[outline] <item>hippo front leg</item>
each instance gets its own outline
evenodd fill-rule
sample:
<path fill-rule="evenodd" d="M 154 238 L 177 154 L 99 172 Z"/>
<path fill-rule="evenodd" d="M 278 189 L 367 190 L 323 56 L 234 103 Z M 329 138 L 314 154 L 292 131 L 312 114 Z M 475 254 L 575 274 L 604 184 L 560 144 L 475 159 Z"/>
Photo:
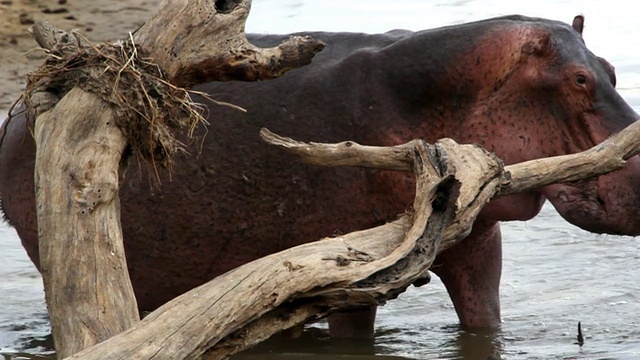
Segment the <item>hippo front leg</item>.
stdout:
<path fill-rule="evenodd" d="M 438 275 L 446 287 L 463 328 L 467 329 L 478 328 L 497 328 L 501 322 L 500 313 L 499 286 L 501 277 L 502 261 L 501 233 L 498 223 L 490 222 L 476 221 L 470 235 L 460 243 L 439 255 L 432 266 L 431 270 Z"/>

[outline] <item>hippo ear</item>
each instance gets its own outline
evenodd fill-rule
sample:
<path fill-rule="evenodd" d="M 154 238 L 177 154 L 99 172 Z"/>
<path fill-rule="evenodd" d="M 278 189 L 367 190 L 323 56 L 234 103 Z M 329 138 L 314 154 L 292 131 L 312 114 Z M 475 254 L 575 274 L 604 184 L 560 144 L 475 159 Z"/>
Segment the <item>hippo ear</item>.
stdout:
<path fill-rule="evenodd" d="M 548 53 L 552 50 L 552 42 L 549 33 L 545 31 L 546 32 L 539 32 L 532 36 L 533 38 L 525 43 L 522 49 L 523 53 L 531 55 L 544 55 Z"/>
<path fill-rule="evenodd" d="M 574 17 L 572 24 L 572 28 L 582 36 L 582 34 L 584 26 L 584 16 L 582 15 L 578 15 Z"/>

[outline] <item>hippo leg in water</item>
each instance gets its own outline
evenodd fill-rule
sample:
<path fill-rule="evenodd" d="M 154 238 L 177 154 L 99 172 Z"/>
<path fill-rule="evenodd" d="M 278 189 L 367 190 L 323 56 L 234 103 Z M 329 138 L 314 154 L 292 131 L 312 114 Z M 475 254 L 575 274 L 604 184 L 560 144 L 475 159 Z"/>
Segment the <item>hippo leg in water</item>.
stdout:
<path fill-rule="evenodd" d="M 350 140 L 373 145 L 396 145 L 419 137 L 431 142 L 447 136 L 461 143 L 478 143 L 503 158 L 507 164 L 585 150 L 637 120 L 637 116 L 616 91 L 613 66 L 589 52 L 581 36 L 582 17 L 571 25 L 543 19 L 512 16 L 418 32 L 395 31 L 379 35 L 348 33 L 312 33 L 328 45 L 309 66 L 293 71 L 278 79 L 254 83 L 231 82 L 206 84 L 198 88 L 214 98 L 244 107 L 247 113 L 210 105 L 209 124 L 200 155 L 176 159 L 172 181 L 164 174 L 160 189 L 150 189 L 146 169 L 133 162 L 120 189 L 122 223 L 129 269 L 140 310 L 152 310 L 180 294 L 238 266 L 274 252 L 337 233 L 372 227 L 397 218 L 411 203 L 415 191 L 412 175 L 358 168 L 325 168 L 302 164 L 294 157 L 263 143 L 258 134 L 261 127 L 304 141 L 336 142 Z M 432 270 L 442 278 L 464 328 L 497 327 L 500 323 L 501 236 L 498 222 L 534 218 L 547 198 L 569 222 L 591 231 L 632 235 L 640 234 L 639 199 L 640 162 L 634 156 L 626 168 L 597 179 L 548 187 L 491 201 L 480 214 L 469 237 L 436 258 Z M 0 193 L 5 214 L 15 227 L 30 258 L 39 266 L 33 175 L 35 151 L 29 128 L 33 121 L 21 113 L 3 124 L 0 148 Z M 374 309 L 359 309 L 353 317 L 343 312 L 330 320 L 332 336 L 363 337 L 372 336 Z M 285 36 L 253 36 L 249 39 L 259 46 L 274 46 Z"/>

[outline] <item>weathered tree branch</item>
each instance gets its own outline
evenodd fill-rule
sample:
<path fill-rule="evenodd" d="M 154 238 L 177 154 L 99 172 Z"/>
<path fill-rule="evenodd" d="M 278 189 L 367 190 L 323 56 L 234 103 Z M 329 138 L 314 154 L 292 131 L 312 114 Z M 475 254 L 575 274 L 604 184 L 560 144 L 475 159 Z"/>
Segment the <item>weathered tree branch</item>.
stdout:
<path fill-rule="evenodd" d="M 208 359 L 220 359 L 260 341 L 281 330 L 327 314 L 338 308 L 383 302 L 396 296 L 412 283 L 422 284 L 428 276 L 427 272 L 435 256 L 466 236 L 480 210 L 493 197 L 500 193 L 502 184 L 530 184 L 523 190 L 540 186 L 535 182 L 571 178 L 566 172 L 579 171 L 586 175 L 592 174 L 593 167 L 610 169 L 619 166 L 621 160 L 597 161 L 590 156 L 579 161 L 581 154 L 573 155 L 570 169 L 551 168 L 552 173 L 541 180 L 528 181 L 526 172 L 515 171 L 509 181 L 499 159 L 478 146 L 457 144 L 446 138 L 430 146 L 418 140 L 389 149 L 341 144 L 307 144 L 274 135 L 263 129 L 263 138 L 316 164 L 334 165 L 330 159 L 335 159 L 341 164 L 406 169 L 407 162 L 415 166 L 417 188 L 414 211 L 387 225 L 295 247 L 242 266 L 168 303 L 128 331 L 75 355 L 73 359 L 99 358 L 109 354 L 112 358 L 121 359 L 155 354 L 163 358 L 196 358 L 205 352 Z M 633 141 L 640 126 L 632 126 L 611 140 L 587 152 L 601 156 L 626 158 L 637 151 Z M 538 164 L 547 164 L 557 164 L 558 158 L 538 159 Z M 375 158 L 389 155 L 390 159 Z"/>
<path fill-rule="evenodd" d="M 60 47 L 64 47 L 68 46 L 76 49 L 79 45 L 77 38 L 73 34 L 56 28 L 51 24 L 47 22 L 38 22 L 28 29 L 34 39 L 40 46 L 41 48 L 61 54 L 62 53 L 55 50 Z"/>
<path fill-rule="evenodd" d="M 481 208 L 476 191 L 472 199 L 459 193 L 462 185 L 454 176 L 458 165 L 488 154 L 480 148 L 449 143 L 431 146 L 417 140 L 411 152 L 417 178 L 417 195 L 414 204 L 415 211 L 394 222 L 379 227 L 296 247 L 255 261 L 227 273 L 163 306 L 126 332 L 78 354 L 71 359 L 87 359 L 100 358 L 108 353 L 111 359 L 145 358 L 152 354 L 160 358 L 172 359 L 195 358 L 212 346 L 207 358 L 223 358 L 283 329 L 347 306 L 370 305 L 394 298 L 413 282 L 425 283 L 431 263 L 442 245 L 443 235 L 449 224 L 456 223 L 460 229 L 448 233 L 453 234 L 468 233 L 472 222 L 461 224 L 451 220 L 461 204 L 465 212 Z M 467 178 L 470 187 L 496 187 L 499 183 L 494 175 L 478 172 Z M 494 157 L 487 157 L 484 161 L 493 162 L 492 169 L 497 174 L 501 172 L 500 162 Z"/>
<path fill-rule="evenodd" d="M 600 175 L 623 168 L 630 157 L 640 154 L 640 121 L 636 121 L 620 132 L 614 135 L 600 144 L 586 151 L 579 153 L 529 161 L 517 164 L 506 166 L 505 170 L 510 174 L 510 179 L 503 185 L 499 195 L 503 196 L 528 190 L 555 183 L 569 182 L 588 178 Z"/>
<path fill-rule="evenodd" d="M 503 196 L 526 191 L 550 184 L 575 181 L 600 175 L 623 168 L 630 157 L 640 154 L 640 121 L 638 121 L 596 146 L 580 153 L 533 160 L 505 166 L 505 178 L 497 196 Z M 303 161 L 311 164 L 325 166 L 358 166 L 405 171 L 410 171 L 409 153 L 413 142 L 390 147 L 365 146 L 349 141 L 335 144 L 313 143 L 304 143 L 272 133 L 266 129 L 261 129 L 261 137 L 269 143 L 298 156 Z"/>
<path fill-rule="evenodd" d="M 151 54 L 154 62 L 164 70 L 171 82 L 178 86 L 187 87 L 210 81 L 237 80 L 253 81 L 278 77 L 290 70 L 309 64 L 316 53 L 324 48 L 324 43 L 307 36 L 297 36 L 289 38 L 276 47 L 265 49 L 257 48 L 247 41 L 244 30 L 251 4 L 251 0 L 194 1 L 180 0 L 166 0 L 159 6 L 163 9 L 137 31 L 134 37 L 137 44 Z"/>
<path fill-rule="evenodd" d="M 169 359 L 195 358 L 209 348 L 206 358 L 221 359 L 288 327 L 328 314 L 332 310 L 352 306 L 376 304 L 394 298 L 412 283 L 425 284 L 429 268 L 436 254 L 467 235 L 477 213 L 495 192 L 500 183 L 501 161 L 480 147 L 459 144 L 446 140 L 434 146 L 417 140 L 406 146 L 410 162 L 415 166 L 417 193 L 413 211 L 396 221 L 374 229 L 365 230 L 300 246 L 260 259 L 229 272 L 163 306 L 126 332 L 79 353 L 73 359 L 101 358 L 106 354 L 115 359 L 146 357 L 150 354 Z"/>
<path fill-rule="evenodd" d="M 93 64 L 90 58 L 82 58 L 83 49 L 90 49 L 102 56 L 108 47 L 94 46 L 77 34 L 63 32 L 47 24 L 35 23 L 32 33 L 37 42 L 51 53 L 51 58 L 41 71 L 31 77 L 38 83 L 24 96 L 30 112 L 36 116 L 35 134 L 37 146 L 35 182 L 41 265 L 55 346 L 59 357 L 65 357 L 122 331 L 138 321 L 137 307 L 127 272 L 119 220 L 118 175 L 123 151 L 132 138 L 123 136 L 121 127 L 131 108 L 138 109 L 139 103 L 127 104 L 129 108 L 114 106 L 130 96 L 115 92 L 124 70 L 135 62 L 148 64 L 148 58 L 154 60 L 174 85 L 187 86 L 214 80 L 255 80 L 276 77 L 291 69 L 309 63 L 314 54 L 322 49 L 323 43 L 307 37 L 289 39 L 276 48 L 262 49 L 249 45 L 243 32 L 251 1 L 168 0 L 163 2 L 157 14 L 135 33 L 134 45 L 120 46 L 123 51 L 131 49 L 121 68 L 115 69 L 101 63 Z M 87 80 L 102 79 L 108 70 L 115 81 L 104 89 L 87 87 Z M 81 66 L 72 70 L 62 67 L 50 73 L 52 63 L 69 58 Z M 145 90 L 147 83 L 142 83 L 141 105 L 157 104 Z M 130 128 L 148 128 L 147 123 L 158 125 L 156 119 L 143 116 L 139 119 L 144 125 L 131 124 Z M 100 67 L 97 77 L 85 69 Z M 150 147 L 149 156 L 156 156 L 154 148 Z M 153 137 L 148 134 L 138 134 L 146 139 Z M 159 137 L 169 133 L 161 129 Z M 166 82 L 161 78 L 153 84 Z"/>
<path fill-rule="evenodd" d="M 359 166 L 382 169 L 405 171 L 413 171 L 413 147 L 421 140 L 416 140 L 400 145 L 388 147 L 362 145 L 349 141 L 333 144 L 311 142 L 307 143 L 297 141 L 271 132 L 263 127 L 260 132 L 261 138 L 270 144 L 281 148 L 297 156 L 305 163 L 322 166 Z"/>

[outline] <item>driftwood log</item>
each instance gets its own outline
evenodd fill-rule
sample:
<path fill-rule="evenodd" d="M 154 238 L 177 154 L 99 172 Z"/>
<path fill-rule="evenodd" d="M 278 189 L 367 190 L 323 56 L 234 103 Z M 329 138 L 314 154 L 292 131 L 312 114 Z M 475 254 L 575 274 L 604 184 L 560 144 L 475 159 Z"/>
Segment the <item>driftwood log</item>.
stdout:
<path fill-rule="evenodd" d="M 566 183 L 585 179 L 621 169 L 626 165 L 626 160 L 640 153 L 640 122 L 636 122 L 622 131 L 590 149 L 579 153 L 532 160 L 506 166 L 503 183 L 496 196 L 503 196 L 526 191 L 555 183 Z M 299 142 L 289 138 L 279 136 L 263 129 L 261 133 L 263 139 L 269 143 L 298 156 L 302 162 L 322 166 L 358 166 L 409 172 L 413 170 L 413 163 L 409 154 L 413 148 L 412 142 L 391 147 L 364 146 L 351 141 L 346 141 L 338 144 L 308 143 Z"/>
<path fill-rule="evenodd" d="M 385 225 L 292 248 L 252 262 L 227 273 L 171 301 L 125 332 L 75 355 L 70 359 L 91 359 L 107 357 L 114 359 L 194 359 L 203 355 L 208 359 L 222 359 L 263 340 L 280 331 L 329 314 L 332 310 L 359 305 L 378 304 L 394 298 L 412 284 L 419 286 L 429 281 L 428 270 L 436 255 L 464 237 L 469 231 L 477 213 L 493 197 L 531 189 L 560 180 L 571 181 L 601 174 L 621 168 L 625 159 L 640 152 L 640 121 L 591 150 L 577 154 L 537 160 L 503 167 L 499 159 L 477 146 L 457 144 L 449 139 L 443 139 L 432 146 L 419 140 L 393 147 L 363 146 L 350 141 L 337 144 L 301 143 L 263 130 L 261 134 L 265 140 L 299 156 L 305 161 L 319 165 L 334 166 L 344 165 L 394 169 L 404 171 L 414 170 L 416 177 L 416 196 L 412 211 Z"/>
<path fill-rule="evenodd" d="M 52 55 L 43 67 L 30 75 L 24 101 L 36 118 L 34 134 L 37 146 L 35 178 L 41 266 L 55 346 L 59 357 L 66 357 L 123 331 L 139 321 L 137 306 L 128 273 L 122 240 L 118 191 L 122 167 L 127 165 L 122 153 L 134 140 L 133 130 L 125 132 L 129 115 L 156 101 L 146 91 L 150 86 L 165 87 L 171 96 L 183 100 L 189 96 L 176 87 L 216 80 L 256 80 L 276 77 L 291 69 L 307 64 L 323 44 L 308 37 L 292 37 L 275 48 L 261 49 L 249 44 L 245 38 L 244 27 L 250 6 L 249 0 L 209 1 L 166 0 L 161 4 L 158 13 L 125 42 L 95 46 L 78 34 L 60 31 L 47 24 L 38 23 L 31 30 L 35 40 Z M 182 113 L 188 120 L 199 119 L 196 112 L 179 108 L 163 117 L 156 116 L 154 108 L 140 119 L 147 122 L 143 127 L 157 133 L 136 135 L 141 139 L 158 138 L 161 143 L 154 147 L 143 140 L 138 148 L 154 160 L 164 161 L 171 151 L 180 150 L 176 142 L 162 143 L 162 138 L 168 131 L 149 125 L 164 119 L 170 125 L 178 121 L 172 117 Z M 128 96 L 118 92 L 132 84 L 139 84 L 139 102 L 126 103 Z M 148 77 L 145 68 L 163 69 L 158 78 Z M 110 61 L 121 53 L 125 55 L 121 61 Z M 111 83 L 101 83 L 105 78 L 111 79 Z M 194 126 L 192 121 L 181 125 Z M 123 109 L 113 105 L 124 104 Z"/>
<path fill-rule="evenodd" d="M 113 105 L 122 101 L 108 96 L 131 66 L 149 62 L 163 70 L 163 81 L 140 80 L 143 87 L 168 82 L 171 91 L 205 81 L 267 79 L 307 63 L 323 45 L 307 37 L 292 38 L 275 49 L 257 49 L 246 42 L 243 32 L 250 1 L 176 1 L 164 1 L 158 14 L 131 36 L 129 43 L 113 45 L 127 54 L 120 66 L 103 66 L 85 73 L 75 69 L 69 74 L 85 76 L 61 93 L 47 92 L 46 73 L 39 75 L 24 99 L 36 116 L 36 194 L 42 269 L 57 355 L 77 359 L 163 359 L 224 358 L 281 331 L 345 307 L 380 303 L 394 298 L 411 284 L 422 285 L 429 279 L 428 269 L 436 255 L 467 235 L 478 212 L 494 196 L 526 190 L 557 181 L 570 181 L 620 168 L 631 154 L 637 153 L 638 124 L 587 153 L 531 162 L 503 168 L 500 159 L 474 145 L 459 145 L 446 138 L 431 146 L 419 140 L 392 148 L 365 147 L 351 142 L 336 144 L 304 144 L 263 131 L 263 138 L 316 164 L 366 166 L 415 172 L 417 191 L 412 210 L 399 219 L 383 226 L 300 246 L 247 264 L 179 297 L 139 322 L 123 251 L 117 191 L 125 162 L 121 154 L 133 140 L 124 123 L 130 113 Z M 80 49 L 108 51 L 90 44 L 77 34 L 66 34 L 41 23 L 33 29 L 34 38 L 56 58 L 71 56 Z M 103 79 L 110 70 L 115 81 L 106 92 L 91 86 L 96 70 Z M 161 160 L 170 155 L 142 148 L 152 160 L 159 156 Z M 176 112 L 192 120 L 193 112 Z M 142 121 L 156 120 L 142 115 Z"/>
<path fill-rule="evenodd" d="M 467 234 L 476 214 L 490 198 L 501 181 L 501 161 L 480 147 L 455 144 L 452 140 L 433 145 L 417 140 L 408 145 L 404 160 L 414 164 L 418 191 L 414 204 L 416 210 L 397 221 L 379 227 L 296 247 L 255 261 L 223 275 L 171 301 L 125 332 L 76 355 L 71 359 L 92 359 L 108 357 L 112 359 L 150 358 L 173 359 L 195 359 L 210 348 L 206 358 L 222 359 L 287 328 L 327 314 L 333 310 L 352 306 L 378 304 L 394 298 L 412 283 L 427 283 L 428 270 L 440 247 L 444 231 L 449 230 L 459 238 Z M 458 168 L 465 169 L 465 185 L 455 178 Z M 446 226 L 457 221 L 454 216 L 470 220 L 453 227 Z M 461 187 L 469 190 L 460 194 Z"/>

